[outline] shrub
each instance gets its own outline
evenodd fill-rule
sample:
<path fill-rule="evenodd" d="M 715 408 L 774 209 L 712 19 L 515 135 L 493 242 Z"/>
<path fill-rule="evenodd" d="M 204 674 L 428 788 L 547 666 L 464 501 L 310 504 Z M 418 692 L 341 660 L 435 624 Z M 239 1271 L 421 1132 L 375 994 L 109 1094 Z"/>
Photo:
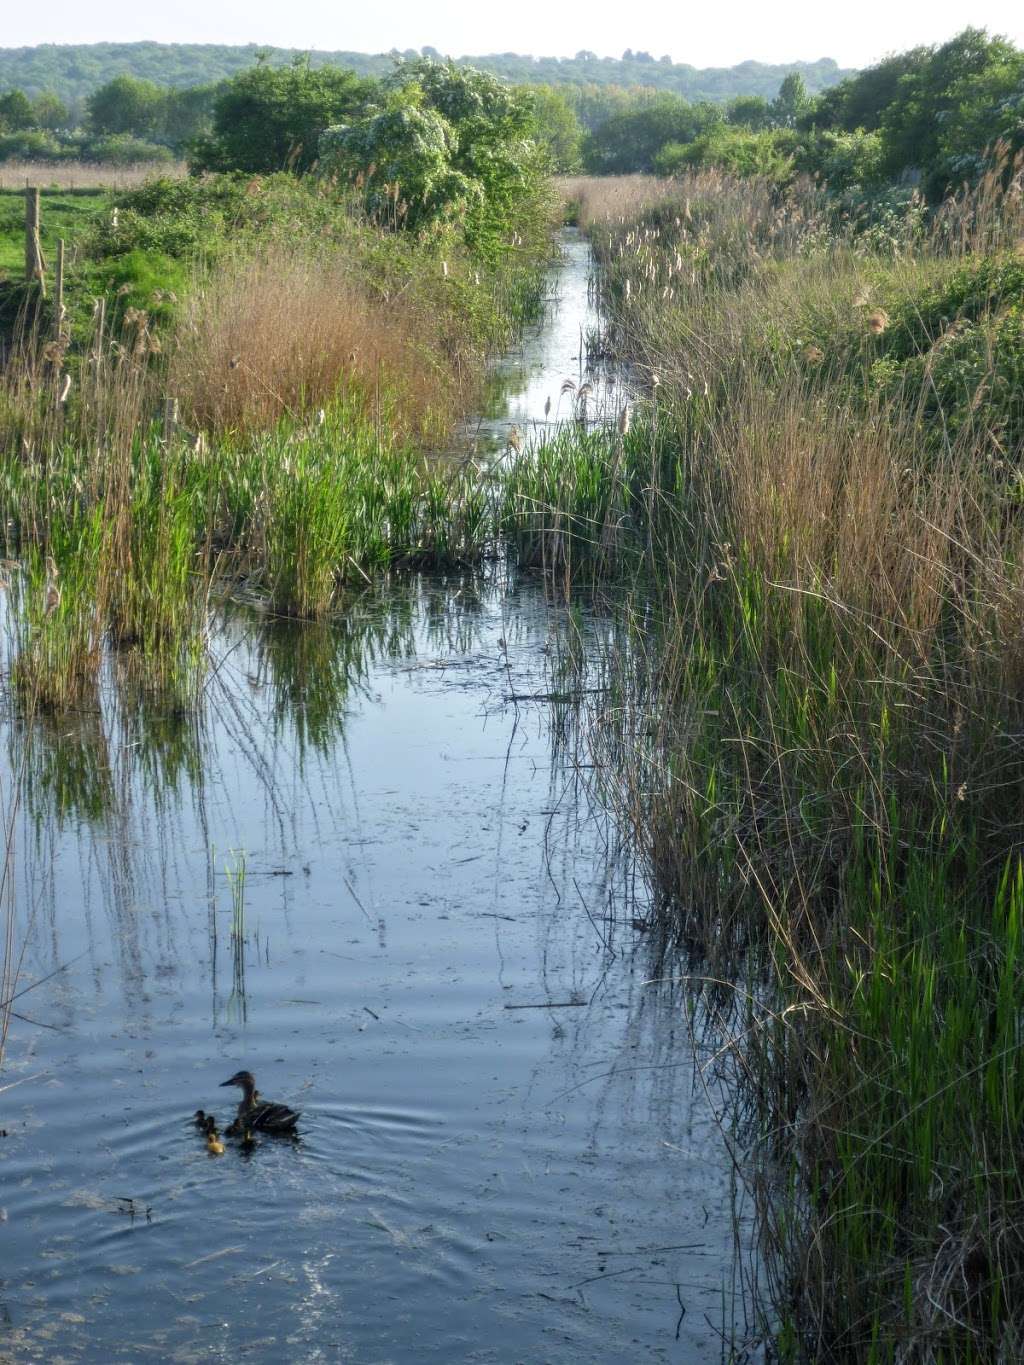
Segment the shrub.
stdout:
<path fill-rule="evenodd" d="M 159 164 L 170 164 L 175 160 L 173 152 L 167 147 L 127 134 L 111 134 L 93 139 L 85 144 L 81 154 L 88 160 L 100 164 L 126 166 L 144 163 Z"/>

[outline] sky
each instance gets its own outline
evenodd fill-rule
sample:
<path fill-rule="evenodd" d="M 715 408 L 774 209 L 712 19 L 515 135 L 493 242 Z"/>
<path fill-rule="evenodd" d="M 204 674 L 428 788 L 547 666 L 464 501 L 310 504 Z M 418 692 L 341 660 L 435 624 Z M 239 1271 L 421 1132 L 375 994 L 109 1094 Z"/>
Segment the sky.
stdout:
<path fill-rule="evenodd" d="M 38 5 L 17 5 L 5 0 L 0 45 L 7 47 L 37 44 L 151 40 L 165 42 L 254 43 L 308 49 L 377 52 L 430 45 L 452 56 L 508 51 L 565 57 L 587 48 L 602 56 L 620 56 L 626 47 L 698 66 L 732 65 L 749 59 L 772 63 L 833 57 L 843 66 L 865 66 L 889 53 L 922 43 L 942 42 L 970 24 L 1003 34 L 1024 48 L 1024 4 L 1019 0 L 980 0 L 970 5 L 943 0 L 865 0 L 837 5 L 834 0 L 769 5 L 762 0 L 736 0 L 726 5 L 637 1 L 620 7 L 518 0 L 502 5 L 490 0 L 389 0 L 372 3 L 330 0 L 181 0 L 169 5 L 145 5 L 136 0 L 50 0 Z"/>

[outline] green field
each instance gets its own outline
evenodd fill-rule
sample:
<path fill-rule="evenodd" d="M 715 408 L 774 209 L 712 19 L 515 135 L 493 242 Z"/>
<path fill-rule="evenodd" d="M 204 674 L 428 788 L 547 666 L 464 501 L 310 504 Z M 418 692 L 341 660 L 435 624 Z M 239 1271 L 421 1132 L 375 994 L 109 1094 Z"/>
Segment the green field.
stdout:
<path fill-rule="evenodd" d="M 110 203 L 113 195 L 107 190 L 84 189 L 43 191 L 41 195 L 41 232 L 44 252 L 48 265 L 54 261 L 58 239 L 64 237 L 69 251 Z M 0 281 L 19 278 L 24 270 L 24 239 L 25 195 L 21 190 L 0 190 Z"/>

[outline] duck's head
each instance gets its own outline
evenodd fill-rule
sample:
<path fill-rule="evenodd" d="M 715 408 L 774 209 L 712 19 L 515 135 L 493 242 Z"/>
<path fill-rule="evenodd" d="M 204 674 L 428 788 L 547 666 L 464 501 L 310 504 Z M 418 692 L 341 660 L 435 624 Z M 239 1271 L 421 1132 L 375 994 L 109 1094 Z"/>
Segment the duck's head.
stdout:
<path fill-rule="evenodd" d="M 206 1121 L 206 1115 L 204 1109 L 196 1109 L 194 1116 L 194 1120 L 197 1125 L 204 1126 Z"/>
<path fill-rule="evenodd" d="M 240 1070 L 227 1080 L 221 1084 L 221 1088 L 228 1086 L 237 1086 L 245 1090 L 255 1088 L 255 1083 L 253 1075 L 248 1071 L 244 1070 Z"/>

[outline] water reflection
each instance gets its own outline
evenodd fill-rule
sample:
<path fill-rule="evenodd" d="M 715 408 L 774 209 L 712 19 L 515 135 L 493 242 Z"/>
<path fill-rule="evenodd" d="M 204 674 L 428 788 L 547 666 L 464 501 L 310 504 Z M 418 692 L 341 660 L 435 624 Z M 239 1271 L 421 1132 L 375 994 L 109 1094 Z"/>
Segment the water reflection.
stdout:
<path fill-rule="evenodd" d="M 21 822 L 16 863 L 27 980 L 61 969 L 30 995 L 32 1015 L 60 1032 L 16 1024 L 4 1076 L 3 1203 L 5 1358 L 211 1360 L 245 1351 L 255 1359 L 530 1360 L 712 1359 L 732 1253 L 733 1177 L 693 1071 L 680 1000 L 649 986 L 645 944 L 632 927 L 643 885 L 610 820 L 588 802 L 578 766 L 576 723 L 585 663 L 613 625 L 597 609 L 553 607 L 537 585 L 414 581 L 388 598 L 354 600 L 342 620 L 325 627 L 268 621 L 257 612 L 228 610 L 211 642 L 216 666 L 201 715 L 187 731 L 161 725 L 110 690 L 103 714 L 66 733 L 37 728 L 31 748 L 32 814 Z M 189 1119 L 195 1107 L 226 1110 L 218 1081 L 249 1064 L 263 1089 L 303 1110 L 302 1141 L 210 1158 Z M 15 763 L 25 737 L 9 719 L 7 752 Z"/>

